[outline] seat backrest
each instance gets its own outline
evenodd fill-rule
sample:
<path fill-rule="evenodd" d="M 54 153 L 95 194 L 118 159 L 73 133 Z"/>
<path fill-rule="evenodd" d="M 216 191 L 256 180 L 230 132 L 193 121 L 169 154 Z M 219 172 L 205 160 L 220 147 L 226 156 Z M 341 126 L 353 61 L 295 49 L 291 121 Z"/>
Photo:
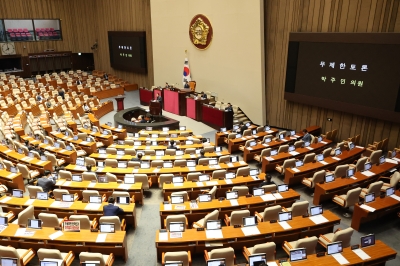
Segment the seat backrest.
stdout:
<path fill-rule="evenodd" d="M 334 173 L 334 177 L 337 178 L 346 176 L 347 171 L 349 168 L 349 166 L 347 165 L 338 165 L 335 169 Z"/>
<path fill-rule="evenodd" d="M 217 170 L 213 171 L 212 175 L 212 179 L 214 179 L 225 178 L 226 174 L 226 170 L 224 169 L 220 170 Z"/>
<path fill-rule="evenodd" d="M 249 192 L 249 188 L 246 186 L 234 186 L 232 189 L 232 191 L 238 191 L 238 195 L 239 197 L 247 195 Z"/>
<path fill-rule="evenodd" d="M 85 181 L 90 181 L 94 180 L 97 181 L 96 173 L 92 172 L 83 172 L 82 175 L 82 180 Z"/>
<path fill-rule="evenodd" d="M 186 167 L 187 163 L 186 160 L 178 159 L 179 160 L 175 160 L 174 163 L 174 167 L 179 167 L 183 166 L 181 167 Z"/>
<path fill-rule="evenodd" d="M 273 206 L 265 208 L 263 214 L 263 221 L 278 220 L 279 218 L 279 212 L 282 212 L 282 207 L 279 205 L 275 205 L 277 206 Z"/>
<path fill-rule="evenodd" d="M 265 185 L 261 187 L 264 189 L 264 192 L 268 192 L 275 191 L 277 188 L 275 184 L 271 184 L 269 185 Z"/>
<path fill-rule="evenodd" d="M 7 258 L 5 257 L 12 258 L 18 258 L 18 266 L 22 266 L 21 263 L 20 256 L 15 248 L 13 247 L 0 246 L 0 257 L 2 257 Z"/>
<path fill-rule="evenodd" d="M 316 184 L 324 181 L 326 172 L 324 171 L 326 170 L 321 170 L 319 171 L 314 173 L 314 174 L 312 178 L 312 187 L 316 186 L 314 185 Z"/>
<path fill-rule="evenodd" d="M 69 171 L 64 170 L 60 170 L 59 173 L 60 179 L 67 179 L 72 180 L 72 173 Z"/>
<path fill-rule="evenodd" d="M 183 266 L 189 266 L 189 259 L 188 252 L 184 251 L 177 251 L 175 252 L 166 252 L 164 255 L 164 261 L 178 261 L 183 262 Z"/>
<path fill-rule="evenodd" d="M 237 169 L 236 175 L 237 177 L 240 176 L 249 176 L 250 174 L 250 167 L 246 166 L 247 167 L 242 167 Z"/>
<path fill-rule="evenodd" d="M 108 182 L 118 182 L 118 179 L 116 175 L 112 174 L 107 172 L 106 175 Z"/>
<path fill-rule="evenodd" d="M 356 203 L 358 203 L 359 197 L 361 192 L 361 188 L 357 187 L 357 188 L 352 189 L 347 192 L 346 197 L 346 202 L 344 207 L 348 207 L 352 206 Z"/>
<path fill-rule="evenodd" d="M 390 181 L 390 185 L 391 187 L 395 187 L 395 189 L 400 180 L 400 173 L 397 171 L 391 176 Z"/>
<path fill-rule="evenodd" d="M 379 163 L 379 159 L 382 154 L 382 150 L 375 150 L 377 151 L 373 151 L 370 156 L 369 161 L 372 163 L 370 164 L 375 164 Z"/>
<path fill-rule="evenodd" d="M 310 163 L 314 161 L 315 153 L 308 153 L 310 154 L 306 154 L 303 160 L 303 164 Z"/>
<path fill-rule="evenodd" d="M 147 190 L 149 189 L 149 185 L 148 178 L 147 174 L 135 174 L 134 177 L 135 178 L 135 182 L 141 182 L 142 184 L 143 189 Z"/>
<path fill-rule="evenodd" d="M 316 247 L 318 242 L 318 238 L 315 236 L 311 236 L 313 237 L 309 237 L 297 240 L 295 246 L 292 248 L 306 248 L 306 251 L 307 255 L 315 254 L 316 252 Z"/>
<path fill-rule="evenodd" d="M 244 136 L 251 136 L 252 130 L 250 129 L 246 129 L 248 130 L 244 130 L 243 135 Z"/>
<path fill-rule="evenodd" d="M 167 231 L 169 228 L 169 224 L 172 222 L 184 222 L 182 223 L 186 224 L 186 218 L 184 214 L 179 214 L 177 215 L 168 215 L 166 218 L 166 227 Z"/>
<path fill-rule="evenodd" d="M 278 153 L 282 153 L 283 152 L 287 153 L 289 148 L 289 145 L 285 144 L 286 145 L 281 145 L 278 150 Z"/>
<path fill-rule="evenodd" d="M 188 195 L 187 191 L 176 191 L 178 192 L 173 192 L 172 191 L 171 196 L 183 196 L 184 201 L 188 201 L 189 198 Z"/>
<path fill-rule="evenodd" d="M 40 261 L 46 259 L 44 258 L 59 259 L 63 259 L 60 251 L 56 249 L 54 249 L 40 248 L 39 250 L 38 248 L 37 254 Z"/>
<path fill-rule="evenodd" d="M 83 200 L 88 202 L 90 200 L 90 196 L 98 196 L 100 195 L 98 191 L 96 190 L 83 190 L 82 193 L 82 198 Z"/>
<path fill-rule="evenodd" d="M 166 149 L 165 151 L 165 155 L 169 155 L 174 156 L 176 155 L 176 150 L 174 149 Z"/>
<path fill-rule="evenodd" d="M 66 189 L 54 189 L 53 192 L 54 197 L 56 200 L 60 200 L 62 199 L 62 195 L 65 194 L 70 194 L 68 190 Z"/>
<path fill-rule="evenodd" d="M 274 261 L 275 259 L 276 244 L 273 242 L 266 242 L 268 243 L 258 244 L 254 245 L 252 254 L 256 254 L 265 253 L 266 255 L 266 261 Z"/>
<path fill-rule="evenodd" d="M 332 148 L 328 148 L 324 150 L 323 149 L 322 155 L 323 153 L 324 158 L 326 158 L 330 156 L 332 151 Z"/>
<path fill-rule="evenodd" d="M 106 168 L 107 166 L 115 168 L 119 167 L 118 166 L 118 161 L 115 159 L 105 159 L 105 164 Z"/>
<path fill-rule="evenodd" d="M 217 188 L 218 187 L 214 186 L 213 187 L 209 192 L 208 194 L 210 194 L 212 199 L 215 199 L 216 192 L 217 190 Z"/>
<path fill-rule="evenodd" d="M 164 183 L 170 181 L 168 182 L 172 182 L 173 178 L 173 174 L 161 174 L 159 178 L 160 182 L 160 188 L 162 188 Z"/>
<path fill-rule="evenodd" d="M 99 218 L 99 223 L 110 223 L 114 224 L 115 231 L 121 231 L 121 225 L 120 218 L 117 216 L 103 216 Z"/>
<path fill-rule="evenodd" d="M 224 163 L 226 164 L 230 162 L 230 155 L 225 155 L 220 157 L 219 158 L 218 163 Z"/>
<path fill-rule="evenodd" d="M 18 224 L 20 225 L 22 224 L 27 225 L 28 223 L 28 219 L 35 219 L 34 214 L 34 207 L 31 205 L 24 210 L 22 211 L 18 214 Z"/>
<path fill-rule="evenodd" d="M 209 158 L 200 158 L 198 161 L 198 165 L 209 165 Z"/>
<path fill-rule="evenodd" d="M 219 215 L 219 211 L 217 210 L 216 210 L 212 211 L 213 212 L 207 214 L 204 219 L 204 226 L 206 226 L 208 220 L 217 220 Z"/>
<path fill-rule="evenodd" d="M 164 162 L 163 160 L 155 160 L 151 161 L 151 167 L 154 168 L 158 167 L 162 167 Z"/>
<path fill-rule="evenodd" d="M 269 157 L 270 156 L 271 148 L 265 148 L 267 149 L 263 149 L 261 153 L 261 157 Z"/>
<path fill-rule="evenodd" d="M 374 193 L 376 197 L 377 196 L 380 194 L 381 189 L 383 185 L 383 181 L 378 181 L 371 183 L 368 188 L 367 193 L 367 194 L 370 193 Z"/>
<path fill-rule="evenodd" d="M 351 237 L 354 231 L 355 230 L 351 227 L 347 227 L 349 228 L 343 230 L 339 230 L 336 232 L 335 233 L 332 239 L 332 242 L 341 241 L 342 241 L 342 247 L 345 248 L 350 246 L 351 241 Z"/>
<path fill-rule="evenodd" d="M 281 175 L 282 173 L 282 175 L 285 174 L 285 169 L 288 168 L 294 168 L 296 166 L 295 162 L 296 164 L 296 159 L 292 158 L 293 159 L 286 159 L 283 164 L 282 169 Z"/>
<path fill-rule="evenodd" d="M 367 163 L 368 157 L 362 157 L 358 159 L 356 165 L 356 172 L 358 172 L 364 170 L 365 166 L 366 161 Z"/>
<path fill-rule="evenodd" d="M 55 227 L 59 226 L 59 222 L 58 218 L 56 214 L 48 213 L 40 213 L 38 216 L 39 219 L 42 220 L 42 226 L 45 227 Z"/>
<path fill-rule="evenodd" d="M 307 201 L 300 201 L 298 202 L 294 202 L 292 205 L 291 209 L 292 213 L 292 217 L 305 215 L 306 214 L 308 213 L 309 202 Z"/>
<path fill-rule="evenodd" d="M 112 193 L 112 197 L 116 198 L 117 197 L 130 197 L 130 196 L 129 192 L 125 191 L 113 191 Z"/>
<path fill-rule="evenodd" d="M 105 266 L 105 262 L 102 254 L 101 253 L 85 252 L 81 252 L 79 256 L 80 262 L 91 261 L 99 261 L 100 263 L 100 265 L 98 266 Z"/>
<path fill-rule="evenodd" d="M 230 247 L 226 248 L 215 249 L 210 252 L 209 253 L 209 258 L 211 259 L 220 258 L 224 258 L 225 260 L 225 265 L 228 266 L 233 266 L 234 264 L 234 249 Z"/>
<path fill-rule="evenodd" d="M 241 210 L 237 211 L 232 211 L 230 217 L 230 225 L 243 225 L 243 217 L 247 217 L 250 216 L 250 211 L 248 210 Z"/>
<path fill-rule="evenodd" d="M 198 180 L 200 175 L 202 174 L 199 172 L 190 172 L 192 173 L 188 173 L 187 177 L 187 181 Z"/>
<path fill-rule="evenodd" d="M 71 215 L 69 218 L 69 220 L 78 221 L 80 221 L 80 229 L 85 229 L 90 230 L 91 226 L 91 224 L 88 216 L 86 215 Z"/>
<path fill-rule="evenodd" d="M 28 187 L 27 185 L 28 192 L 30 197 L 32 197 L 36 198 L 37 192 L 43 192 L 43 188 L 39 186 L 37 186 L 29 185 Z"/>
<path fill-rule="evenodd" d="M 298 142 L 297 140 L 294 144 L 295 148 L 298 149 L 296 148 L 301 148 L 303 146 L 304 142 L 305 141 L 300 140 Z"/>

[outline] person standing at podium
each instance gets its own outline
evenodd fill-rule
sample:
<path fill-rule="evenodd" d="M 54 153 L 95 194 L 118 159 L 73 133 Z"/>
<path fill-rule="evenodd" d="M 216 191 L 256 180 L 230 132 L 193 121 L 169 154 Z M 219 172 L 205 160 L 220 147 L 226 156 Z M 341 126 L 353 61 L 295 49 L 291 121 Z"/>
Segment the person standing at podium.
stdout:
<path fill-rule="evenodd" d="M 160 116 L 162 116 L 163 103 L 162 98 L 160 94 L 161 93 L 157 93 L 156 101 L 160 103 Z"/>

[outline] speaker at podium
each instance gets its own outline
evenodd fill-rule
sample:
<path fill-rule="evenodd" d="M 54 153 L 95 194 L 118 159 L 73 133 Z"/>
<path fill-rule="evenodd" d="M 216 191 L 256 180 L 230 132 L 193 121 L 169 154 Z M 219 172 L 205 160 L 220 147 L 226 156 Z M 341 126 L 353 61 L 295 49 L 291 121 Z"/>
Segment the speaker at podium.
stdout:
<path fill-rule="evenodd" d="M 160 115 L 161 109 L 161 103 L 155 100 L 151 100 L 149 106 L 150 114 L 155 115 Z"/>

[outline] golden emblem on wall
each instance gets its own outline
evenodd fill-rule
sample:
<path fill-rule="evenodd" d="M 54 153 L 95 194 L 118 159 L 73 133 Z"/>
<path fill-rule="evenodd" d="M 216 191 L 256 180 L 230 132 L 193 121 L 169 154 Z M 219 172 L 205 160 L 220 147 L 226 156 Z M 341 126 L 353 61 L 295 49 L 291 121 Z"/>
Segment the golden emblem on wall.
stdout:
<path fill-rule="evenodd" d="M 189 29 L 189 33 L 191 41 L 198 49 L 206 49 L 209 45 L 211 43 L 213 32 L 211 24 L 207 17 L 203 15 L 199 14 L 194 17 L 191 21 Z"/>

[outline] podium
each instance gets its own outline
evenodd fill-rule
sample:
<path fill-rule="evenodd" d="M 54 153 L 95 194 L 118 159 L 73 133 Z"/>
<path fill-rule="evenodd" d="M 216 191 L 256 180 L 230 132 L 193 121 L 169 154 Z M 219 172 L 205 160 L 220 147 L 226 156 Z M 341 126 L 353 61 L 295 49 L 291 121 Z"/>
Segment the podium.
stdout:
<path fill-rule="evenodd" d="M 117 112 L 120 111 L 124 110 L 124 98 L 126 97 L 119 97 L 115 98 L 115 99 L 117 103 Z"/>
<path fill-rule="evenodd" d="M 150 114 L 155 115 L 160 115 L 161 107 L 161 106 L 160 102 L 156 101 L 153 100 L 152 102 L 151 100 L 149 106 Z"/>

